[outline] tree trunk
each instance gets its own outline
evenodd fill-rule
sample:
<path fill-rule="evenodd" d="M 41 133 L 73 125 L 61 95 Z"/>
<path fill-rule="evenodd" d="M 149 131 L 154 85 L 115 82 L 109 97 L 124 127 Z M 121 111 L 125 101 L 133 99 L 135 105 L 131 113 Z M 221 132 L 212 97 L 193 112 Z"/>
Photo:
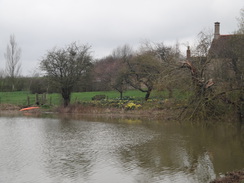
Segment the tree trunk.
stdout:
<path fill-rule="evenodd" d="M 70 101 L 71 91 L 69 89 L 65 88 L 62 89 L 62 94 L 64 107 L 67 107 L 69 105 Z"/>
<path fill-rule="evenodd" d="M 146 91 L 145 100 L 146 102 L 149 98 L 152 90 L 150 89 Z"/>
<path fill-rule="evenodd" d="M 123 96 L 123 92 L 120 92 L 120 100 L 122 100 Z"/>
<path fill-rule="evenodd" d="M 173 90 L 169 87 L 167 87 L 168 93 L 169 91 L 168 98 L 173 98 Z"/>
<path fill-rule="evenodd" d="M 70 98 L 63 98 L 64 102 L 64 107 L 67 107 L 68 106 L 70 102 Z"/>

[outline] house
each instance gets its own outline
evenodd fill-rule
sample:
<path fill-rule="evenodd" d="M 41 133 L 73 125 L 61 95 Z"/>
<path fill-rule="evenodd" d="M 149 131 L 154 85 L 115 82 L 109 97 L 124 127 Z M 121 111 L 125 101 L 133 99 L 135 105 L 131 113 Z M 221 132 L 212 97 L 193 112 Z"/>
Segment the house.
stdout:
<path fill-rule="evenodd" d="M 209 52 L 209 56 L 211 56 L 213 58 L 231 58 L 238 57 L 238 50 L 241 45 L 241 41 L 243 41 L 243 37 L 244 35 L 237 34 L 233 34 L 221 35 L 220 32 L 220 24 L 219 22 L 215 22 L 215 27 L 214 36 Z"/>
<path fill-rule="evenodd" d="M 219 22 L 215 22 L 214 29 L 214 37 L 209 50 L 207 58 L 206 76 L 210 78 L 210 77 L 220 81 L 229 81 L 234 80 L 239 78 L 236 77 L 243 77 L 241 72 L 243 72 L 244 64 L 243 55 L 244 57 L 244 35 L 242 34 L 232 34 L 224 35 L 220 34 L 220 24 Z"/>
<path fill-rule="evenodd" d="M 183 67 L 186 67 L 191 70 L 192 76 L 199 84 L 200 81 L 204 82 L 209 81 L 216 83 L 219 86 L 230 87 L 232 88 L 238 86 L 238 87 L 244 85 L 244 34 L 236 34 L 220 35 L 220 23 L 215 21 L 214 30 L 214 37 L 211 43 L 210 50 L 209 48 L 207 56 L 203 57 L 196 57 L 191 55 L 190 47 L 188 46 L 186 53 L 186 61 L 183 61 Z"/>

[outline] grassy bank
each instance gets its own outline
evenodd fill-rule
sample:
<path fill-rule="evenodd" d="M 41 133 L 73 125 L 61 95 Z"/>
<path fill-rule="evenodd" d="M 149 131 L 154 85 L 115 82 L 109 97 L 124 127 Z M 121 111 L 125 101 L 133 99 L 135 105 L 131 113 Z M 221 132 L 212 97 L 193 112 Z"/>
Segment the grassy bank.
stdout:
<path fill-rule="evenodd" d="M 190 94 L 177 91 L 174 91 L 173 98 L 168 98 L 167 92 L 153 92 L 148 102 L 144 100 L 145 93 L 135 90 L 130 90 L 126 92 L 125 91 L 123 100 L 119 100 L 119 93 L 115 91 L 84 92 L 73 92 L 71 98 L 71 103 L 67 108 L 63 108 L 61 96 L 58 93 L 41 95 L 31 94 L 28 92 L 0 92 L 0 112 L 9 111 L 17 111 L 22 108 L 29 106 L 36 106 L 36 98 L 38 98 L 40 106 L 41 110 L 37 110 L 37 112 L 50 111 L 56 111 L 60 113 L 92 114 L 93 115 L 99 114 L 106 115 L 129 115 L 157 117 L 165 117 L 168 119 L 172 119 L 173 117 L 180 116 L 184 119 L 193 119 L 198 121 L 211 119 L 216 120 L 229 119 L 229 121 L 238 121 L 237 116 L 234 110 L 228 110 L 223 109 L 224 113 L 213 115 L 204 116 L 204 118 L 191 118 L 192 112 L 197 110 L 188 105 L 188 101 Z M 106 95 L 105 99 L 99 100 L 92 100 L 92 98 L 97 95 Z M 206 111 L 198 111 L 203 114 Z"/>
<path fill-rule="evenodd" d="M 62 103 L 62 99 L 60 95 L 60 94 L 55 93 L 42 95 L 40 93 L 38 96 L 27 91 L 20 91 L 18 92 L 0 92 L 0 104 L 9 104 L 20 105 L 24 106 L 30 104 L 28 105 L 33 105 L 37 102 L 37 96 L 38 98 L 39 103 L 44 103 L 50 105 L 61 105 Z M 76 92 L 72 93 L 71 98 L 71 103 L 83 102 L 87 102 L 91 101 L 93 96 L 100 95 L 105 95 L 107 100 L 108 99 L 119 99 L 119 93 L 115 91 L 99 91 L 95 92 Z M 124 97 L 129 99 L 144 100 L 145 93 L 141 92 L 137 90 L 128 90 L 130 91 L 126 91 L 123 95 Z M 157 92 L 153 92 L 151 96 L 151 98 L 159 97 L 160 98 L 166 98 L 167 94 L 166 92 L 162 92 L 158 93 Z"/>
<path fill-rule="evenodd" d="M 180 108 L 185 105 L 185 102 L 188 95 L 180 93 L 176 91 L 174 94 L 175 98 L 171 99 L 167 99 L 168 94 L 165 92 L 153 92 L 149 100 L 147 101 L 144 100 L 145 93 L 135 90 L 129 90 L 122 95 L 124 96 L 123 100 L 119 100 L 119 93 L 115 91 L 84 92 L 76 92 L 72 93 L 70 106 L 66 108 L 62 108 L 62 97 L 58 94 L 49 94 L 41 95 L 31 94 L 28 92 L 0 92 L 0 110 L 17 110 L 24 107 L 36 105 L 37 96 L 40 103 L 45 102 L 44 105 L 40 105 L 42 109 L 54 111 L 61 113 L 76 113 L 85 114 L 120 115 L 150 116 L 150 118 L 155 117 L 164 116 L 170 118 L 172 118 L 168 116 L 174 116 L 175 111 L 179 111 Z M 104 95 L 107 97 L 102 100 L 92 100 L 92 98 L 97 95 Z"/>
<path fill-rule="evenodd" d="M 27 105 L 29 99 L 30 106 L 31 105 L 35 104 L 37 98 L 37 94 L 31 94 L 30 92 L 26 91 L 20 91 L 16 92 L 0 92 L 0 104 L 6 104 L 23 105 Z M 82 102 L 86 102 L 91 101 L 93 96 L 100 95 L 105 95 L 107 100 L 108 99 L 119 99 L 120 95 L 119 92 L 115 91 L 98 91 L 94 92 L 73 92 L 71 96 L 71 103 Z M 61 94 L 53 93 L 51 94 L 47 94 L 43 95 L 39 94 L 38 97 L 39 102 L 42 102 L 45 98 L 45 103 L 53 105 L 61 105 L 62 103 L 62 99 L 60 95 Z M 146 93 L 136 90 L 129 90 L 123 93 L 124 98 L 135 100 L 144 100 L 145 94 Z M 169 94 L 165 91 L 157 92 L 156 91 L 151 93 L 150 99 L 156 99 L 154 98 L 163 99 L 167 99 Z M 187 99 L 190 94 L 188 93 L 182 93 L 178 91 L 174 91 L 174 99 L 177 100 L 183 100 Z"/>
<path fill-rule="evenodd" d="M 26 91 L 20 91 L 18 92 L 0 92 L 0 104 L 10 104 L 22 106 L 33 105 L 35 104 L 37 99 L 37 95 L 35 94 L 31 94 L 30 92 Z M 58 105 L 60 103 L 61 99 L 59 95 L 60 94 L 47 94 L 46 97 L 45 102 L 48 104 L 54 105 Z M 40 103 L 41 102 L 43 97 L 43 95 L 38 95 L 38 99 Z"/>

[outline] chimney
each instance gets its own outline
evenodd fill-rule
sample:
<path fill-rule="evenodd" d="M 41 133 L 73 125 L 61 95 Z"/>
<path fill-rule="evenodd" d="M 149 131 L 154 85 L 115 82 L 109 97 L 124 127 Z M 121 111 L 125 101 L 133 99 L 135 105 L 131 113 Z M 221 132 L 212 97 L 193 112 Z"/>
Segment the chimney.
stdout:
<path fill-rule="evenodd" d="M 220 35 L 220 23 L 219 22 L 215 22 L 215 26 L 214 39 L 218 39 Z"/>
<path fill-rule="evenodd" d="M 189 60 L 191 56 L 190 46 L 187 46 L 186 56 L 187 60 Z"/>

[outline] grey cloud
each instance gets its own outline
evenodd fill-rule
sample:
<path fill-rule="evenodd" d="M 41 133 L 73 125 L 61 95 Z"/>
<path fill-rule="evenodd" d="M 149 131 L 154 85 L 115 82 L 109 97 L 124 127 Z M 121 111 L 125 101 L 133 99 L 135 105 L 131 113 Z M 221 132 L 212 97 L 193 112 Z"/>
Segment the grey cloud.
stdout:
<path fill-rule="evenodd" d="M 237 28 L 236 16 L 239 16 L 239 11 L 243 6 L 243 0 L 230 1 L 226 0 L 163 0 L 72 0 L 0 0 L 0 22 L 1 28 L 0 33 L 0 69 L 4 69 L 5 61 L 3 55 L 7 46 L 10 34 L 15 34 L 17 42 L 22 49 L 22 71 L 25 76 L 38 65 L 38 61 L 47 51 L 55 46 L 62 47 L 74 41 L 78 41 L 85 44 L 87 43 L 92 46 L 93 53 L 96 58 L 108 55 L 115 47 L 125 44 L 129 44 L 136 47 L 142 41 L 146 39 L 155 42 L 164 42 L 169 43 L 177 40 L 182 41 L 193 38 L 200 31 L 205 28 L 212 28 L 215 21 L 221 21 L 221 32 L 229 33 Z"/>

